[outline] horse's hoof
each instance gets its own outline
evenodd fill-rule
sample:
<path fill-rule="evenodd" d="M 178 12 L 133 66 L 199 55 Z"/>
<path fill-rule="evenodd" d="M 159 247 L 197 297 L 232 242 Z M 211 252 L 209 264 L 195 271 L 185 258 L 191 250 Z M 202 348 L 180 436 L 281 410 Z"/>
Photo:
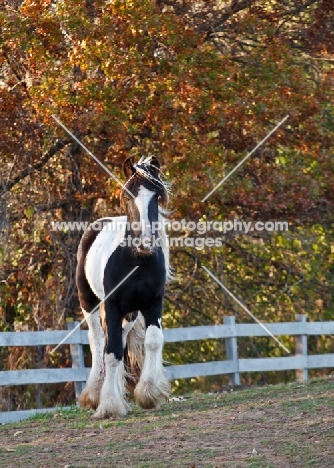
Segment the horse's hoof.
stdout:
<path fill-rule="evenodd" d="M 99 400 L 95 398 L 92 398 L 88 391 L 85 393 L 83 392 L 80 397 L 79 400 L 79 406 L 83 408 L 90 408 L 94 410 L 96 410 L 98 406 L 99 402 Z"/>
<path fill-rule="evenodd" d="M 107 415 L 103 416 L 100 412 L 99 414 L 97 411 L 91 416 L 92 419 L 96 421 L 105 419 L 109 419 L 109 416 Z"/>
<path fill-rule="evenodd" d="M 79 406 L 83 408 L 90 408 L 95 410 L 99 407 L 101 388 L 103 384 L 103 379 L 99 379 L 92 382 L 88 381 L 85 388 L 81 394 L 79 400 Z"/>
<path fill-rule="evenodd" d="M 114 402 L 112 403 L 100 403 L 96 411 L 92 416 L 93 419 L 97 420 L 113 418 L 119 418 L 123 417 L 127 414 L 128 410 L 132 410 L 131 409 L 127 403 L 125 407 L 125 405 Z"/>
<path fill-rule="evenodd" d="M 159 385 L 155 385 L 151 382 L 146 382 L 140 381 L 135 390 L 134 394 L 137 404 L 144 409 L 157 409 L 162 401 L 168 400 L 170 392 L 170 382 L 161 375 Z"/>

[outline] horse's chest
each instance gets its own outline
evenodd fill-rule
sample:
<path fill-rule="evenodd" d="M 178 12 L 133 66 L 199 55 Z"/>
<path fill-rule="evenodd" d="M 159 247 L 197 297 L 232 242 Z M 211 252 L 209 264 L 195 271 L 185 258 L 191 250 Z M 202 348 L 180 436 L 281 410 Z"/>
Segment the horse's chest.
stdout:
<path fill-rule="evenodd" d="M 111 290 L 116 289 L 112 296 L 113 300 L 118 301 L 122 309 L 128 311 L 141 309 L 146 307 L 158 297 L 162 299 L 164 292 L 164 287 L 166 279 L 166 273 L 164 256 L 161 249 L 159 249 L 151 255 L 133 255 L 133 249 L 114 245 L 122 239 L 121 234 L 110 243 L 110 237 L 106 236 L 101 233 L 88 254 L 86 264 L 86 276 L 91 287 L 95 294 L 102 300 Z M 136 266 L 138 267 L 124 283 L 119 286 L 122 281 Z"/>
<path fill-rule="evenodd" d="M 142 310 L 149 307 L 152 302 L 162 300 L 164 293 L 164 289 L 166 278 L 166 274 L 163 254 L 160 250 L 152 255 L 142 256 L 137 256 L 129 255 L 130 252 L 120 250 L 115 252 L 106 266 L 104 283 L 105 291 L 107 292 L 115 288 L 124 277 L 136 266 L 138 266 L 137 270 L 119 287 L 113 296 L 113 300 L 118 303 L 122 312 L 128 312 L 132 310 Z"/>

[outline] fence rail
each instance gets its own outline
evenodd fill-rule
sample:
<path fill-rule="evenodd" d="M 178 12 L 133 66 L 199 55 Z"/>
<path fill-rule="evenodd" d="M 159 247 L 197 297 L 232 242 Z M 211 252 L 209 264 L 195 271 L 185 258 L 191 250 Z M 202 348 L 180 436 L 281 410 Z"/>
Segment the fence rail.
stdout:
<path fill-rule="evenodd" d="M 163 330 L 165 343 L 210 339 L 225 339 L 226 360 L 171 366 L 165 368 L 169 379 L 187 378 L 213 375 L 228 374 L 230 384 L 240 384 L 240 373 L 246 372 L 295 370 L 296 381 L 308 380 L 308 369 L 323 368 L 334 368 L 334 354 L 308 355 L 307 346 L 307 337 L 318 335 L 334 335 L 334 322 L 306 322 L 306 315 L 296 315 L 296 322 L 286 323 L 269 323 L 265 326 L 276 336 L 295 336 L 295 355 L 291 356 L 272 358 L 261 358 L 239 359 L 238 354 L 237 338 L 244 337 L 268 336 L 265 331 L 259 324 L 235 324 L 235 317 L 224 317 L 224 325 L 202 326 Z M 7 371 L 0 371 L 0 386 L 31 384 L 56 383 L 71 381 L 75 383 L 76 397 L 78 398 L 84 388 L 90 369 L 84 367 L 83 346 L 89 343 L 87 330 L 78 329 L 65 342 L 70 345 L 72 361 L 72 368 L 54 369 L 38 369 Z M 32 346 L 57 345 L 69 333 L 65 331 L 14 332 L 0 332 L 0 346 Z M 0 413 L 0 423 L 16 421 L 41 410 L 27 410 L 29 411 L 6 412 Z M 77 324 L 68 322 L 68 330 L 73 329 Z"/>

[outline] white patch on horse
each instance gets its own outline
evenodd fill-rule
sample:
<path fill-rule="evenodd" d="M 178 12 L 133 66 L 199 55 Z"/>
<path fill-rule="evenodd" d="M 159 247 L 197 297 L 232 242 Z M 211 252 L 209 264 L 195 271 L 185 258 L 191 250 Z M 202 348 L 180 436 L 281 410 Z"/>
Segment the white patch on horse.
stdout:
<path fill-rule="evenodd" d="M 88 332 L 90 348 L 92 355 L 92 368 L 87 381 L 86 386 L 80 398 L 80 404 L 83 406 L 90 406 L 91 404 L 95 407 L 99 406 L 100 392 L 103 382 L 105 374 L 104 361 L 104 348 L 105 342 L 104 333 L 101 326 L 100 319 L 100 314 L 96 312 L 92 314 L 82 310 L 84 316 L 89 327 L 89 332 Z"/>
<path fill-rule="evenodd" d="M 128 333 L 130 332 L 133 327 L 135 323 L 136 319 L 133 321 L 129 321 L 125 318 L 123 318 L 122 323 L 122 337 L 123 347 L 125 348 L 127 340 Z"/>
<path fill-rule="evenodd" d="M 147 329 L 145 339 L 145 356 L 144 363 L 139 383 L 136 387 L 134 394 L 138 404 L 142 407 L 147 409 L 157 407 L 161 401 L 161 400 L 168 399 L 170 390 L 170 384 L 165 375 L 164 369 L 162 364 L 163 334 L 161 329 L 151 324 Z"/>
<path fill-rule="evenodd" d="M 118 361 L 113 353 L 105 354 L 105 360 L 106 376 L 101 390 L 99 406 L 93 416 L 93 417 L 97 419 L 109 417 L 117 417 L 126 415 L 127 411 L 131 409 L 125 398 L 126 391 L 125 384 L 125 370 L 123 361 Z"/>
<path fill-rule="evenodd" d="M 140 222 L 142 231 L 141 238 L 150 238 L 152 233 L 150 221 L 148 215 L 148 209 L 150 201 L 155 193 L 155 192 L 149 190 L 143 186 L 140 186 L 137 197 L 135 199 L 135 203 L 138 209 L 140 216 Z"/>
<path fill-rule="evenodd" d="M 127 218 L 126 216 L 108 218 L 110 222 L 103 221 L 104 225 L 102 230 L 97 236 L 90 248 L 86 257 L 85 268 L 86 277 L 91 288 L 95 295 L 101 300 L 105 297 L 105 293 L 103 283 L 105 268 L 109 259 L 120 243 L 124 240 L 126 228 Z M 99 220 L 92 224 L 98 224 L 100 220 Z"/>

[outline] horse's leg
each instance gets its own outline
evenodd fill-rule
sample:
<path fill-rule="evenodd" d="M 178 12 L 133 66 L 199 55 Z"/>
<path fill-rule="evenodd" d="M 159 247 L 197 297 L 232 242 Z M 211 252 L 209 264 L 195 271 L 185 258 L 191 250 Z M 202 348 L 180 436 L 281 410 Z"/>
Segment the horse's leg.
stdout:
<path fill-rule="evenodd" d="M 144 350 L 145 328 L 144 320 L 142 314 L 139 312 L 129 314 L 123 321 L 123 347 L 125 348 L 124 355 L 124 361 L 127 374 L 127 389 L 132 392 L 139 381 L 144 360 Z"/>
<path fill-rule="evenodd" d="M 143 368 L 139 382 L 135 389 L 134 394 L 137 402 L 141 407 L 146 409 L 155 408 L 159 405 L 160 401 L 168 399 L 170 391 L 170 384 L 165 375 L 162 363 L 163 336 L 161 326 L 161 303 L 159 306 L 155 307 L 148 311 L 143 311 L 147 327 L 144 344 L 145 350 L 145 356 Z"/>
<path fill-rule="evenodd" d="M 122 318 L 110 300 L 105 303 L 106 317 L 106 345 L 104 358 L 105 366 L 105 378 L 101 389 L 99 406 L 93 416 L 97 419 L 112 417 L 124 416 L 130 408 L 129 404 L 125 401 L 125 372 L 123 360 L 122 325 Z"/>
<path fill-rule="evenodd" d="M 104 333 L 100 321 L 100 316 L 104 310 L 103 306 L 100 307 L 100 312 L 89 313 L 99 304 L 99 299 L 92 290 L 86 276 L 85 267 L 85 260 L 88 252 L 97 234 L 96 231 L 89 229 L 85 231 L 78 248 L 78 261 L 76 271 L 76 280 L 80 305 L 89 328 L 89 340 L 92 356 L 92 368 L 84 390 L 81 395 L 79 402 L 81 406 L 87 407 L 97 408 L 99 401 L 100 390 L 104 379 L 104 341 L 105 343 Z"/>
<path fill-rule="evenodd" d="M 83 313 L 89 328 L 89 340 L 92 357 L 92 368 L 86 384 L 86 386 L 81 395 L 79 402 L 81 407 L 90 407 L 94 409 L 98 407 L 100 396 L 100 392 L 104 378 L 104 343 L 105 341 L 103 332 L 100 321 L 100 314 L 97 312 L 90 314 L 83 310 Z"/>

